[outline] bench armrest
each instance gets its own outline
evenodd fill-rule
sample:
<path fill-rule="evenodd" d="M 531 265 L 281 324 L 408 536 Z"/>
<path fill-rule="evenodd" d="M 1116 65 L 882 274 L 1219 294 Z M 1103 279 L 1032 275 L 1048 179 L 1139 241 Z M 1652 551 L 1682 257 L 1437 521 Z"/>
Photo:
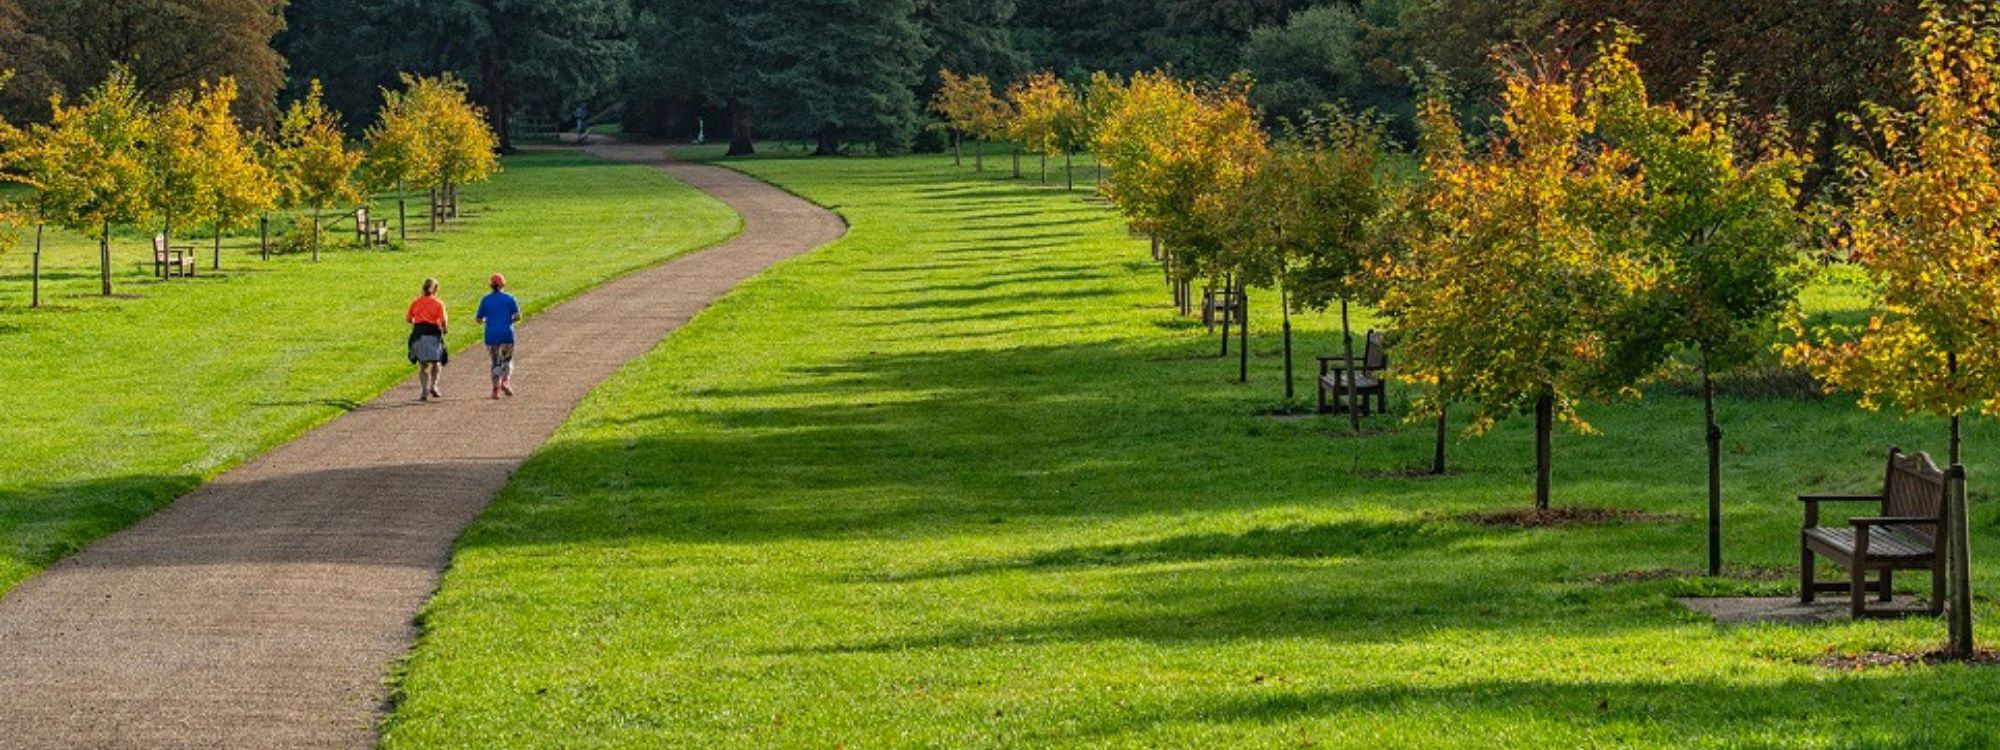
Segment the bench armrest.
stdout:
<path fill-rule="evenodd" d="M 1940 523 L 1940 519 L 1932 517 L 1915 517 L 1877 516 L 1875 517 L 1855 517 L 1848 519 L 1851 525 L 1857 527 L 1879 526 L 1886 525 L 1928 525 L 1935 526 Z"/>
<path fill-rule="evenodd" d="M 1848 502 L 1881 501 L 1886 498 L 1879 494 L 1822 493 L 1799 494 L 1798 501 L 1810 503 L 1825 502 Z"/>

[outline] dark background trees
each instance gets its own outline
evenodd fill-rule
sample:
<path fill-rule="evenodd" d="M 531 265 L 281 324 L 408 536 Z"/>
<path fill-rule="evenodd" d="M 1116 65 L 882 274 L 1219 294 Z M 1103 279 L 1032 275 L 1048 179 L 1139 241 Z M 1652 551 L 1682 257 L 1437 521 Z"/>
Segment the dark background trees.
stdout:
<path fill-rule="evenodd" d="M 47 97 L 55 92 L 75 97 L 104 81 L 114 67 L 130 70 L 142 96 L 157 102 L 172 92 L 230 76 L 239 86 L 238 114 L 253 122 L 268 123 L 275 119 L 278 93 L 285 81 L 285 60 L 272 46 L 272 40 L 282 27 L 284 0 L 0 0 L 0 69 L 15 69 L 18 76 L 3 104 L 15 118 L 37 122 L 48 117 Z"/>
<path fill-rule="evenodd" d="M 116 65 L 128 67 L 145 97 L 230 75 L 242 87 L 241 112 L 253 122 L 270 123 L 281 99 L 299 96 L 307 79 L 325 80 L 328 101 L 356 129 L 372 120 L 378 92 L 403 71 L 453 74 L 466 82 L 505 138 L 515 117 L 543 126 L 567 122 L 578 103 L 652 136 L 733 138 L 745 148 L 752 136 L 900 148 L 940 145 L 916 139 L 920 103 L 935 91 L 940 68 L 986 76 L 1002 87 L 1044 69 L 1077 84 L 1091 71 L 1171 70 L 1179 77 L 1216 82 L 1244 70 L 1258 80 L 1257 101 L 1271 118 L 1292 117 L 1337 102 L 1386 114 L 1393 136 L 1411 133 L 1412 71 L 1439 71 L 1463 87 L 1468 125 L 1478 130 L 1491 110 L 1491 55 L 1496 46 L 1529 44 L 1552 54 L 1577 51 L 1607 19 L 1619 19 L 1649 40 L 1637 52 L 1663 91 L 1678 91 L 1711 65 L 1715 81 L 1733 81 L 1746 104 L 1759 113 L 1785 111 L 1804 137 L 1817 130 L 1816 155 L 1822 163 L 1847 132 L 1838 119 L 1867 99 L 1895 104 L 1902 75 L 1899 39 L 1915 32 L 1918 0 L 1685 0 L 1113 0 L 119 0 L 0 0 L 0 67 L 16 73 L 0 97 L 0 113 L 28 123 L 46 119 L 49 94 L 78 96 Z"/>

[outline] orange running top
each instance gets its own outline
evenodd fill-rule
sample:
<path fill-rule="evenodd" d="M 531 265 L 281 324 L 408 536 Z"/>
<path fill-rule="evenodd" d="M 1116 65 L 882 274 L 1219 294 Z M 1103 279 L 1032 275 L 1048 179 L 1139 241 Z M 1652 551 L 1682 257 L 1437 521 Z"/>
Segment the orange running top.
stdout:
<path fill-rule="evenodd" d="M 443 327 L 447 320 L 445 306 L 439 298 L 427 295 L 418 297 L 410 304 L 406 317 L 407 321 L 413 324 L 426 323 Z"/>

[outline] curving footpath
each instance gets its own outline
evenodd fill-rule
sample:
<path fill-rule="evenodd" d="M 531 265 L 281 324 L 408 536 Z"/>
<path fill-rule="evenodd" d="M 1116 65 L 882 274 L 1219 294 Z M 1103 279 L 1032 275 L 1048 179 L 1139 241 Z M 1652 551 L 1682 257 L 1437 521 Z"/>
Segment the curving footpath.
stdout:
<path fill-rule="evenodd" d="M 437 584 L 455 538 L 591 389 L 745 279 L 778 262 L 842 237 L 846 227 L 835 214 L 739 173 L 715 167 L 663 161 L 658 148 L 608 144 L 591 150 L 607 159 L 652 163 L 728 204 L 743 216 L 744 230 L 730 242 L 607 282 L 522 324 L 517 380 L 523 395 L 501 403 L 488 400 L 484 351 L 469 351 L 443 375 L 444 402 L 418 405 L 413 381 L 226 474 L 123 532 L 108 537 L 15 588 L 0 603 L 0 748 L 315 748 L 372 746 L 390 669 L 416 638 L 413 618 Z"/>

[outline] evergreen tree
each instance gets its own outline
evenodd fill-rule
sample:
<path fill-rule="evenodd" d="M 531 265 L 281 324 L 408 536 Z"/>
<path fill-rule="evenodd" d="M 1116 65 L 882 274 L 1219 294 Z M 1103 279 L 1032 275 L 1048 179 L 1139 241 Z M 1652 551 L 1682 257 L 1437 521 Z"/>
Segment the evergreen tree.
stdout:
<path fill-rule="evenodd" d="M 820 155 L 837 154 L 845 143 L 867 142 L 886 152 L 906 148 L 922 120 L 914 90 L 926 52 L 914 15 L 914 0 L 761 0 L 739 4 L 747 9 L 740 18 L 747 27 L 758 80 L 751 101 L 761 121 L 778 132 L 812 137 Z"/>

